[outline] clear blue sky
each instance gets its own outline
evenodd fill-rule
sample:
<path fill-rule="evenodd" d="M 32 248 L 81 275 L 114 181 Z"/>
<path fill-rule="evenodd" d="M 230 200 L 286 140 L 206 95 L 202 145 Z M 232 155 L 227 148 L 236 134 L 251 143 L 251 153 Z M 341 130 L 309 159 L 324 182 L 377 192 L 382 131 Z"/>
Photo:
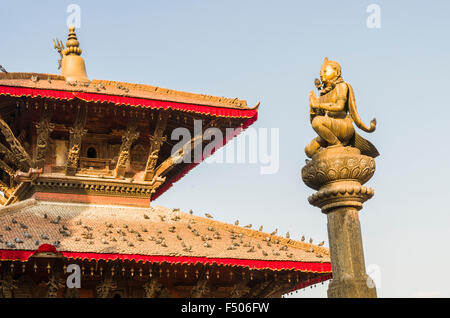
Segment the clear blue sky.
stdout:
<path fill-rule="evenodd" d="M 260 175 L 258 164 L 201 164 L 154 203 L 165 206 L 210 213 L 221 221 L 262 224 L 267 232 L 277 227 L 282 234 L 288 231 L 297 239 L 303 234 L 317 241 L 328 241 L 325 215 L 309 205 L 306 198 L 313 192 L 301 182 L 300 170 L 304 163 L 304 146 L 315 135 L 309 125 L 307 98 L 325 56 L 342 64 L 344 79 L 353 85 L 360 114 L 366 123 L 375 116 L 378 122 L 377 131 L 367 137 L 380 149 L 376 174 L 369 183 L 375 190 L 375 195 L 360 213 L 366 264 L 377 264 L 381 270 L 381 285 L 377 293 L 382 297 L 450 296 L 450 280 L 445 272 L 450 266 L 447 244 L 450 240 L 450 208 L 445 200 L 450 197 L 449 140 L 449 91 L 446 85 L 450 72 L 449 1 L 233 1 L 11 1 L 3 3 L 0 24 L 0 63 L 10 71 L 57 73 L 57 54 L 52 45 L 53 38 L 67 39 L 66 8 L 72 2 L 81 6 L 81 27 L 77 32 L 90 78 L 142 83 L 193 92 L 246 99 L 251 106 L 261 100 L 259 119 L 254 128 L 280 128 L 280 170 L 274 175 Z M 381 9 L 381 29 L 368 29 L 366 7 L 372 3 L 379 4 Z M 298 295 L 326 297 L 326 285 Z"/>

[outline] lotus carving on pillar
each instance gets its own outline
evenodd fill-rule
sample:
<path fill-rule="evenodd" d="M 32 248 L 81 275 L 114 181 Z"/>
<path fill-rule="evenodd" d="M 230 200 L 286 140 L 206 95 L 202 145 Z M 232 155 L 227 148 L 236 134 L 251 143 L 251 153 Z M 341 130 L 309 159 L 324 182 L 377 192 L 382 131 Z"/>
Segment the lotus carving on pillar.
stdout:
<path fill-rule="evenodd" d="M 332 182 L 346 180 L 353 180 L 358 181 L 361 185 L 370 180 L 375 171 L 375 163 L 374 159 L 368 156 L 361 155 L 357 149 L 351 147 L 339 148 L 339 153 L 335 152 L 330 156 L 333 148 L 329 148 L 327 152 L 322 157 L 320 152 L 317 157 L 307 163 L 302 170 L 302 178 L 306 185 L 313 189 L 318 190 L 323 186 Z"/>

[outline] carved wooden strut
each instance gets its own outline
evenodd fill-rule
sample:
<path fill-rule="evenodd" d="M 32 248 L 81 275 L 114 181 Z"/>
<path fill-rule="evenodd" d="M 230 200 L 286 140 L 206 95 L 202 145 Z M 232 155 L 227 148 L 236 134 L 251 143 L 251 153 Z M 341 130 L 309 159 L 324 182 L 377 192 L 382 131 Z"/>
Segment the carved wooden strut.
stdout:
<path fill-rule="evenodd" d="M 158 120 L 155 129 L 154 134 L 150 136 L 150 145 L 149 154 L 143 178 L 144 181 L 151 181 L 155 174 L 155 170 L 159 152 L 161 145 L 166 141 L 167 137 L 163 135 L 166 127 L 168 117 L 168 113 L 164 111 L 161 111 L 158 116 Z"/>
<path fill-rule="evenodd" d="M 0 143 L 0 154 L 3 155 L 3 159 L 10 162 L 15 165 L 18 166 L 19 164 L 19 162 L 14 155 L 7 147 Z"/>
<path fill-rule="evenodd" d="M 36 151 L 35 162 L 34 166 L 41 169 L 44 165 L 45 158 L 48 146 L 49 141 L 49 137 L 55 126 L 54 124 L 50 123 L 50 121 L 52 114 L 51 110 L 49 108 L 42 111 L 40 123 L 36 124 L 37 134 Z"/>
<path fill-rule="evenodd" d="M 74 124 L 74 126 L 70 128 L 70 137 L 69 148 L 66 166 L 66 175 L 74 176 L 78 168 L 80 153 L 82 137 L 88 132 L 84 129 L 86 121 L 86 112 L 87 114 L 86 106 L 82 105 L 78 110 L 76 118 Z"/>
<path fill-rule="evenodd" d="M 29 155 L 18 140 L 14 135 L 10 128 L 4 120 L 0 118 L 0 129 L 10 147 L 12 153 L 18 163 L 19 169 L 28 170 L 31 165 L 31 160 Z"/>
<path fill-rule="evenodd" d="M 119 151 L 119 155 L 114 173 L 115 178 L 120 178 L 124 177 L 127 163 L 129 162 L 130 156 L 130 149 L 132 145 L 137 139 L 140 133 L 136 131 L 137 125 L 135 121 L 130 120 L 125 135 L 122 136 L 122 143 Z"/>

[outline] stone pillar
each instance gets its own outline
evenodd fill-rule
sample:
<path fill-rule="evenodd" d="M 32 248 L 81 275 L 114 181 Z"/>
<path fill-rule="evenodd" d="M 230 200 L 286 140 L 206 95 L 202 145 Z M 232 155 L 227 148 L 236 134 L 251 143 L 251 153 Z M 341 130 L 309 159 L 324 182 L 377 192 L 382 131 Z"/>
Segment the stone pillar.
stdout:
<path fill-rule="evenodd" d="M 373 158 L 360 154 L 358 148 L 337 146 L 339 147 L 328 147 L 317 154 L 302 168 L 302 178 L 306 185 L 318 191 L 308 198 L 310 204 L 321 208 L 322 212 L 327 215 L 328 223 L 328 233 L 333 277 L 328 290 L 328 298 L 376 298 L 376 287 L 366 273 L 358 211 L 363 208 L 363 203 L 372 197 L 374 193 L 373 189 L 363 186 L 373 175 L 375 171 L 375 162 Z"/>

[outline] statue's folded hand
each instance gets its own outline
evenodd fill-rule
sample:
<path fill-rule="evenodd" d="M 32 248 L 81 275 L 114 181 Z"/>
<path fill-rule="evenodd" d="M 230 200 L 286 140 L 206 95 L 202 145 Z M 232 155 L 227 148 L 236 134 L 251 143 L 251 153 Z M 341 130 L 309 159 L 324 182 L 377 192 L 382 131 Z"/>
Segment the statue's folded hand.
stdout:
<path fill-rule="evenodd" d="M 316 96 L 314 92 L 312 91 L 310 91 L 309 98 L 309 105 L 313 108 L 317 108 L 318 101 Z"/>

